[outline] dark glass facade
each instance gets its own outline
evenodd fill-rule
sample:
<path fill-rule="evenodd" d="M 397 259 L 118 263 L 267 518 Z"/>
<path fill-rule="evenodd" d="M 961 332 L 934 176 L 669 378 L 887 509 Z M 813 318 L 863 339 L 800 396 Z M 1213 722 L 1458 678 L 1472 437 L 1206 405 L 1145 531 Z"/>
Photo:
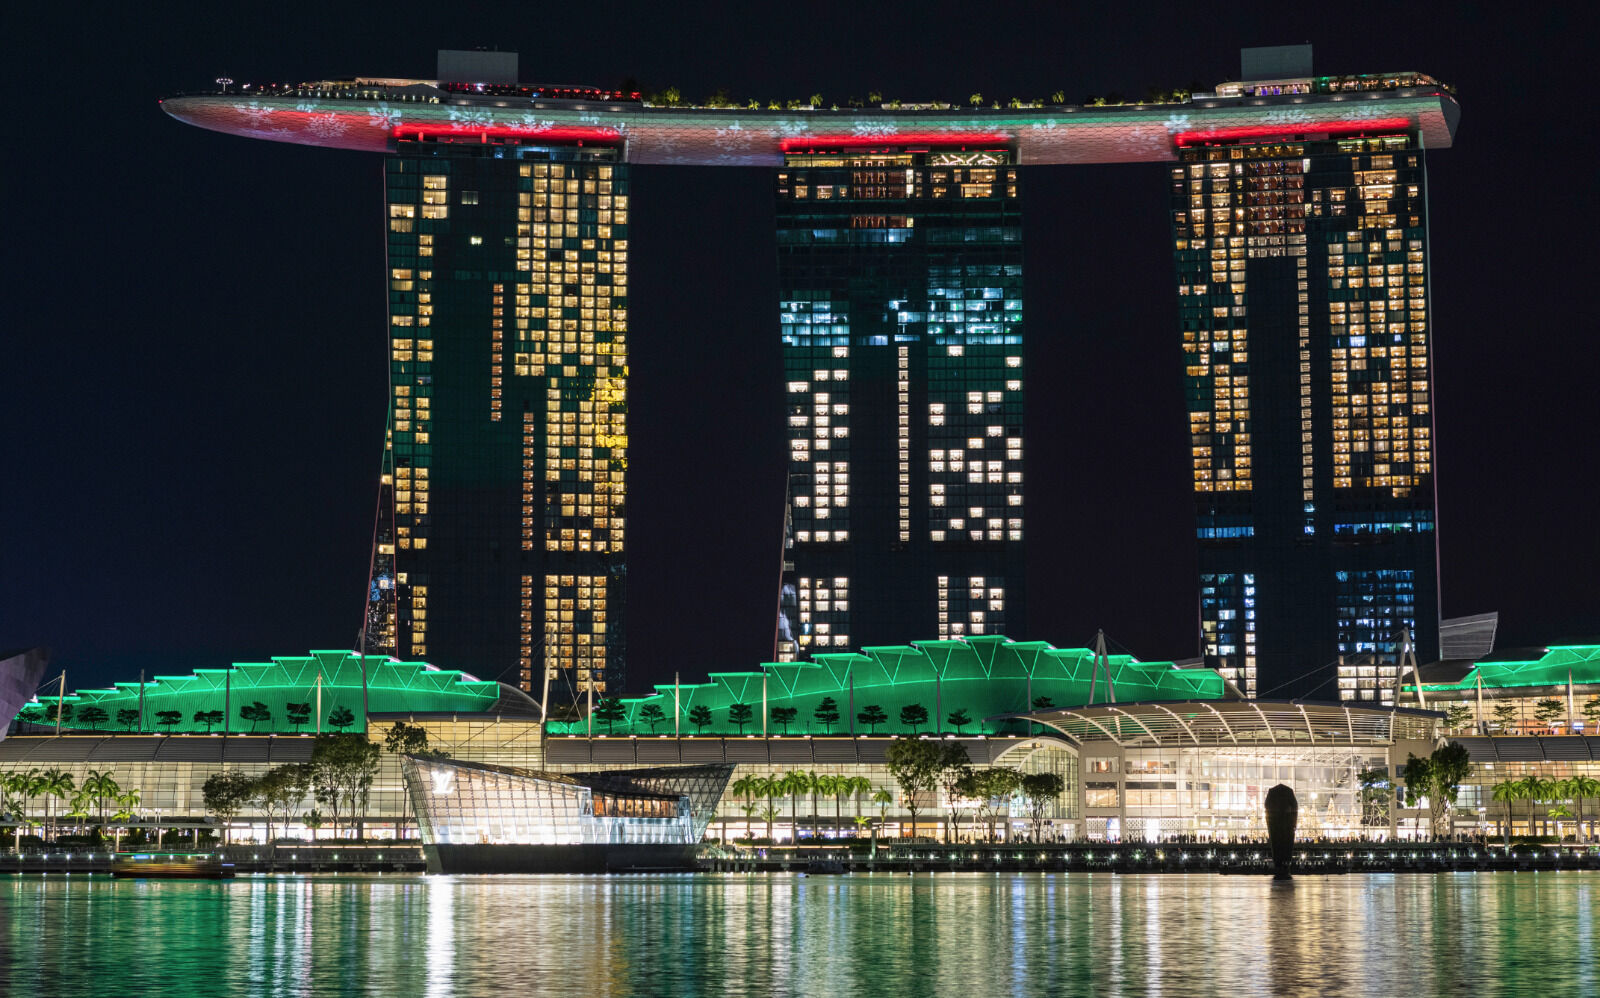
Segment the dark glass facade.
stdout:
<path fill-rule="evenodd" d="M 818 652 L 902 643 L 907 635 L 1026 634 L 1024 558 L 1022 257 L 1019 174 L 1010 150 L 890 150 L 789 152 L 777 178 L 777 229 L 789 468 L 784 558 L 776 653 L 781 661 Z"/>
<path fill-rule="evenodd" d="M 1176 268 L 1193 462 L 1200 569 L 1200 622 L 1204 655 L 1250 694 L 1391 701 L 1404 629 L 1410 627 L 1421 662 L 1437 655 L 1438 612 L 1425 163 L 1416 133 L 1378 131 L 1363 137 L 1288 136 L 1182 148 L 1170 174 Z"/>
<path fill-rule="evenodd" d="M 627 417 L 627 171 L 615 149 L 403 140 L 386 164 L 391 372 L 391 409 L 367 620 L 366 648 L 407 658 L 430 658 L 540 694 L 546 681 L 556 702 L 622 689 Z"/>

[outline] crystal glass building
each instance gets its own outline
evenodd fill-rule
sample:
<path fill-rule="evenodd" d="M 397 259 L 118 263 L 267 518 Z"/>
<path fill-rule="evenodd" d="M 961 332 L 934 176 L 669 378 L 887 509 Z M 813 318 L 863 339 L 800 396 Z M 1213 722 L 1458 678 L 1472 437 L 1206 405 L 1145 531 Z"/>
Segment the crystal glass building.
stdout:
<path fill-rule="evenodd" d="M 777 657 L 782 661 L 833 649 L 884 644 L 910 631 L 947 637 L 1026 631 L 1024 590 L 1022 248 L 1019 172 L 1010 149 L 874 150 L 828 149 L 789 152 L 777 175 L 779 282 L 790 467 Z"/>

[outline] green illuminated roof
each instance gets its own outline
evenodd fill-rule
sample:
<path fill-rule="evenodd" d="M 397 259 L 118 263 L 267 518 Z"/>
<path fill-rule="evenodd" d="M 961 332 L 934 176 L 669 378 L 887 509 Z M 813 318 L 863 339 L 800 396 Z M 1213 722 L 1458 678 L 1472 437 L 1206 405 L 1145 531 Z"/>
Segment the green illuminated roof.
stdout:
<path fill-rule="evenodd" d="M 84 689 L 67 694 L 63 703 L 72 710 L 62 725 L 63 730 L 206 732 L 207 724 L 195 720 L 196 713 L 225 710 L 227 732 L 279 733 L 316 730 L 319 678 L 321 730 L 333 730 L 329 717 L 342 707 L 354 718 L 347 730 L 363 730 L 363 670 L 366 674 L 366 701 L 372 713 L 485 713 L 499 708 L 502 685 L 420 662 L 408 662 L 338 650 L 318 650 L 303 656 L 282 656 L 265 663 L 237 663 L 228 668 L 198 669 L 186 676 L 157 676 L 144 684 L 142 720 L 120 721 L 119 711 L 140 709 L 139 682 L 122 682 L 109 689 Z M 22 708 L 18 719 L 55 726 L 49 711 L 57 698 L 46 695 Z M 287 704 L 310 704 L 311 720 L 298 726 L 291 722 Z M 253 722 L 241 715 L 241 709 L 258 702 L 266 707 L 271 719 Z M 82 715 L 91 707 L 105 711 L 106 719 L 90 723 Z M 162 711 L 179 711 L 180 721 L 170 726 L 160 724 Z M 224 723 L 211 724 L 210 731 L 223 732 Z"/>
<path fill-rule="evenodd" d="M 753 716 L 741 733 L 760 733 L 764 680 L 767 708 L 794 708 L 798 714 L 787 730 L 792 734 L 849 733 L 851 689 L 857 713 L 872 705 L 880 706 L 890 720 L 877 726 L 878 735 L 907 731 L 898 718 L 901 708 L 918 703 L 927 709 L 930 721 L 919 730 L 954 731 L 946 719 L 955 710 L 964 710 L 971 719 L 962 729 L 964 733 L 1021 731 L 1023 722 L 984 720 L 1031 709 L 1030 700 L 1047 696 L 1055 706 L 1088 704 L 1095 654 L 1087 648 L 1056 648 L 1043 641 L 1023 642 L 996 635 L 862 649 L 861 653 L 818 654 L 810 662 L 762 663 L 757 671 L 709 673 L 709 682 L 680 685 L 677 690 L 684 735 L 702 731 L 690 721 L 689 713 L 699 706 L 710 708 L 713 721 L 702 730 L 707 734 L 740 734 L 740 727 L 730 721 L 728 707 L 738 703 L 751 705 Z M 1209 669 L 1179 669 L 1169 662 L 1140 662 L 1127 655 L 1110 655 L 1109 662 L 1118 701 L 1221 699 L 1224 685 L 1221 675 Z M 622 700 L 627 716 L 611 728 L 617 734 L 661 734 L 673 732 L 674 686 L 659 683 L 653 695 Z M 835 699 L 841 719 L 829 727 L 813 716 L 826 697 Z M 653 728 L 639 716 L 642 708 L 654 704 L 666 717 Z M 551 733 L 583 732 L 585 722 L 551 723 Z M 1103 674 L 1095 690 L 1095 703 L 1107 699 Z M 767 733 L 781 734 L 785 729 L 769 717 Z M 606 732 L 605 723 L 596 717 L 594 732 Z M 857 723 L 856 733 L 868 733 L 867 726 Z"/>
<path fill-rule="evenodd" d="M 1600 645 L 1583 645 L 1562 645 L 1495 653 L 1477 661 L 1461 680 L 1455 683 L 1423 684 L 1424 692 L 1441 692 L 1471 690 L 1479 687 L 1499 689 L 1521 687 L 1564 686 L 1570 681 L 1575 684 L 1600 684 Z M 1415 691 L 1415 684 L 1408 684 L 1405 689 Z"/>

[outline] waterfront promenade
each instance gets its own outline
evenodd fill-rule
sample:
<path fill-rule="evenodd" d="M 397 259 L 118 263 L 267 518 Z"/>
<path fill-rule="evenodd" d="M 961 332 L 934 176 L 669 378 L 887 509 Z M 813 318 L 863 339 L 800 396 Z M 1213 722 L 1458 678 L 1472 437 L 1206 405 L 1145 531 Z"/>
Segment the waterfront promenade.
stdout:
<path fill-rule="evenodd" d="M 872 847 L 821 846 L 732 848 L 708 847 L 699 862 L 700 872 L 813 874 L 1003 872 L 1153 874 L 1270 874 L 1270 852 L 1265 843 L 1056 843 L 1041 845 L 1014 843 L 945 845 L 899 843 L 891 840 Z M 1501 846 L 1455 842 L 1325 843 L 1305 842 L 1297 846 L 1291 872 L 1302 875 L 1600 870 L 1600 847 L 1519 845 L 1508 855 Z M 239 874 L 421 873 L 426 863 L 418 845 L 286 845 L 233 846 L 221 851 Z M 0 874 L 102 874 L 111 871 L 111 852 L 55 849 L 0 853 Z"/>

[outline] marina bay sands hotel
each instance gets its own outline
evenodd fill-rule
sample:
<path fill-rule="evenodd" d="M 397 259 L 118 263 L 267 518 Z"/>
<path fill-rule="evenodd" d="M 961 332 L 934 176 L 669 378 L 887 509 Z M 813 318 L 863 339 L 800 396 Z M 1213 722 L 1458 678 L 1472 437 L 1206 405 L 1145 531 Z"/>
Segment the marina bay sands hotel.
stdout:
<path fill-rule="evenodd" d="M 935 103 L 850 107 L 657 103 L 631 93 L 519 82 L 515 54 L 442 52 L 437 80 L 359 78 L 284 85 L 223 84 L 219 92 L 168 97 L 161 107 L 178 121 L 240 136 L 385 155 L 390 413 L 361 651 L 436 661 L 564 699 L 622 694 L 626 656 L 630 272 L 629 230 L 632 165 L 766 166 L 773 170 L 783 370 L 771 414 L 788 425 L 788 481 L 754 485 L 787 505 L 773 657 L 779 662 L 926 637 L 1027 636 L 1047 622 L 1025 591 L 1029 518 L 1042 499 L 1028 494 L 1025 400 L 1032 376 L 1024 330 L 1022 210 L 1029 165 L 1160 162 L 1170 211 L 1177 320 L 1170 363 L 1183 365 L 1192 461 L 1172 482 L 1193 491 L 1199 560 L 1197 633 L 1205 660 L 1246 693 L 1390 700 L 1406 633 L 1421 662 L 1438 657 L 1438 614 L 1426 155 L 1451 145 L 1460 111 L 1448 87 L 1418 72 L 1314 77 L 1308 46 L 1245 50 L 1241 81 L 1151 104 Z"/>

